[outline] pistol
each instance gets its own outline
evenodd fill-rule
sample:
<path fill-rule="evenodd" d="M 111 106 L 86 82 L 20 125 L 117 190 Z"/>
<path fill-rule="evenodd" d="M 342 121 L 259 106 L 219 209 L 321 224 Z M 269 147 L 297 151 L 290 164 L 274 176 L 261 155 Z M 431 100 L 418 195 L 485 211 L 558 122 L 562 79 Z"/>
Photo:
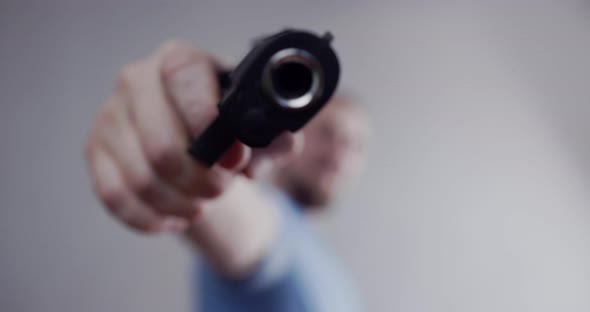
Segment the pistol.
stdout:
<path fill-rule="evenodd" d="M 217 117 L 198 138 L 192 139 L 188 150 L 191 156 L 210 168 L 236 140 L 254 148 L 266 147 L 279 135 L 286 131 L 296 132 L 324 107 L 336 89 L 340 73 L 340 66 L 337 56 L 331 46 L 333 36 L 328 32 L 321 36 L 302 30 L 288 29 L 256 40 L 252 49 L 233 70 L 220 72 L 218 76 L 221 94 Z"/>

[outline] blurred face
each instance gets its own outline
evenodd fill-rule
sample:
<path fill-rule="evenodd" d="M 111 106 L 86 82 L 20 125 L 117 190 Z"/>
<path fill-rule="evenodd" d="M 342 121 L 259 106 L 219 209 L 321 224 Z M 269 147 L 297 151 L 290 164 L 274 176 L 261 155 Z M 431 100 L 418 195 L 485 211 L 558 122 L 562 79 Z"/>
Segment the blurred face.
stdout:
<path fill-rule="evenodd" d="M 363 112 L 344 98 L 334 97 L 331 102 L 313 119 L 302 129 L 305 139 L 305 144 L 302 153 L 276 170 L 277 177 L 279 183 L 293 198 L 305 207 L 309 208 L 325 206 L 347 181 L 359 174 L 363 166 L 365 153 L 364 145 L 368 135 L 368 123 Z"/>

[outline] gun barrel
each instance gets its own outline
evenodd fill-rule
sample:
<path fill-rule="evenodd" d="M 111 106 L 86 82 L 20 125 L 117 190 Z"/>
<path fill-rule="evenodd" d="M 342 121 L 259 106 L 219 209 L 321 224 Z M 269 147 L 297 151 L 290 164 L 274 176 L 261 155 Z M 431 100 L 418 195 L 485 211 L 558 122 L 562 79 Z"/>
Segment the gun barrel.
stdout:
<path fill-rule="evenodd" d="M 260 40 L 231 72 L 220 73 L 218 78 L 221 89 L 221 98 L 218 106 L 219 114 L 199 137 L 191 139 L 189 153 L 207 167 L 211 167 L 236 140 L 255 148 L 268 146 L 277 136 L 286 131 L 296 132 L 300 129 L 326 104 L 336 88 L 340 73 L 338 58 L 330 45 L 331 34 L 327 33 L 322 37 L 303 30 L 287 29 Z"/>
<path fill-rule="evenodd" d="M 295 48 L 288 48 L 276 52 L 271 58 L 265 68 L 263 76 L 263 86 L 267 94 L 278 104 L 283 108 L 292 109 L 304 108 L 320 96 L 323 91 L 324 79 L 324 73 L 321 65 L 313 55 L 304 50 Z"/>

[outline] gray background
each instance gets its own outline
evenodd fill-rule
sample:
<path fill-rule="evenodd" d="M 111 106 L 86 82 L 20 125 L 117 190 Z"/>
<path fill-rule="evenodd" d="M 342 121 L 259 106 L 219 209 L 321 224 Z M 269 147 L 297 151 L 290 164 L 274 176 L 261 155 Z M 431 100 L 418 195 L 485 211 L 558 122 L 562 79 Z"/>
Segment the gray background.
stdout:
<path fill-rule="evenodd" d="M 191 255 L 174 237 L 142 237 L 125 230 L 105 215 L 91 192 L 82 159 L 82 145 L 91 118 L 110 91 L 119 66 L 154 49 L 161 41 L 171 37 L 186 38 L 231 62 L 245 53 L 250 38 L 289 26 L 333 31 L 344 68 L 343 83 L 358 93 L 372 116 L 375 128 L 369 169 L 355 189 L 340 200 L 331 214 L 317 223 L 354 275 L 370 311 L 480 311 L 590 311 L 590 237 L 589 154 L 590 42 L 590 7 L 580 2 L 557 1 L 501 2 L 419 1 L 151 1 L 1 1 L 0 6 L 0 311 L 188 311 Z"/>

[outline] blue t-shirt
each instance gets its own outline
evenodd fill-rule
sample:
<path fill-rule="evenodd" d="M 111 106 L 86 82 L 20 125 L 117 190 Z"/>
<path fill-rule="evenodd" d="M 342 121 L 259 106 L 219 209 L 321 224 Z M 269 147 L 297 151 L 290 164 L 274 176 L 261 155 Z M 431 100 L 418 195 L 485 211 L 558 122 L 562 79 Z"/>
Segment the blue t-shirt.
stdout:
<path fill-rule="evenodd" d="M 281 232 L 273 247 L 252 274 L 241 280 L 230 280 L 221 275 L 204 261 L 200 262 L 195 273 L 195 312 L 235 312 L 239 311 L 260 312 L 353 312 L 361 311 L 357 294 L 337 260 L 326 250 L 302 214 L 297 204 L 283 193 L 272 189 L 269 194 L 279 207 L 282 223 Z"/>

